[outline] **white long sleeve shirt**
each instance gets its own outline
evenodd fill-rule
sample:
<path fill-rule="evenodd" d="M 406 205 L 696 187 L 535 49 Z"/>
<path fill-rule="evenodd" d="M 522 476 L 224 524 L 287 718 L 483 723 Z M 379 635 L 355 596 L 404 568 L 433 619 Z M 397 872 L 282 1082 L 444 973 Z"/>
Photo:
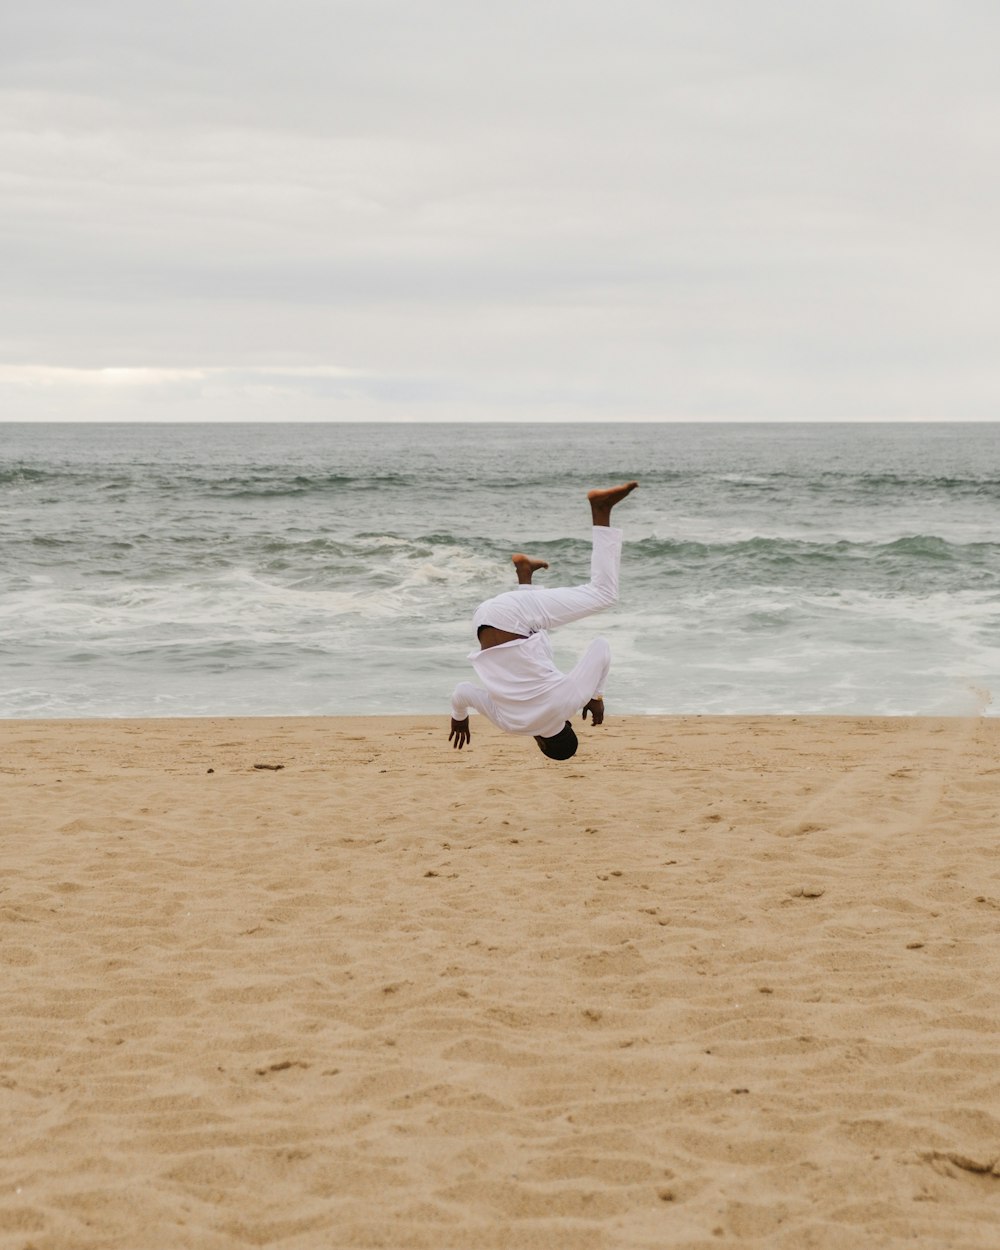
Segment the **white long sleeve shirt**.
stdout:
<path fill-rule="evenodd" d="M 464 720 L 470 707 L 485 715 L 506 732 L 550 737 L 559 733 L 567 721 L 593 698 L 602 695 L 610 664 L 610 649 L 605 638 L 592 640 L 581 660 L 567 676 L 555 667 L 547 633 L 540 631 L 529 637 L 471 653 L 469 657 L 486 689 L 464 681 L 457 686 L 452 697 L 452 715 L 457 720 Z"/>
<path fill-rule="evenodd" d="M 457 686 L 452 697 L 452 715 L 462 721 L 471 707 L 484 714 L 506 732 L 550 736 L 561 731 L 569 714 L 575 709 L 565 707 L 565 676 L 555 665 L 548 633 L 539 631 L 526 638 L 471 652 L 469 658 L 485 690 L 465 681 Z"/>

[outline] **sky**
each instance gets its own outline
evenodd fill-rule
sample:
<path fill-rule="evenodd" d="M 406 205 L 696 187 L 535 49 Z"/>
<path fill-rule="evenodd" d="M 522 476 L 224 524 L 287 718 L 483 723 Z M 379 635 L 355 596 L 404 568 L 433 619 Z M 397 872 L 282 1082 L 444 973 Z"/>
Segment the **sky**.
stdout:
<path fill-rule="evenodd" d="M 0 42 L 0 420 L 577 421 L 1000 420 L 1000 74 L 1000 7 L 991 0 L 600 0 L 156 0 L 35 0 L 3 8 Z"/>

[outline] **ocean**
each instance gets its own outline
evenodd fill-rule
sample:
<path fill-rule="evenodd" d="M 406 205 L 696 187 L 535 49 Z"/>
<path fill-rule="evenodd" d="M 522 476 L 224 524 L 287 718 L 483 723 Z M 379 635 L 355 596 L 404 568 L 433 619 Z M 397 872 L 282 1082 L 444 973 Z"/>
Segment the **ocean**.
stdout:
<path fill-rule="evenodd" d="M 1000 679 L 1000 424 L 802 425 L 168 425 L 0 424 L 0 717 L 45 717 L 435 713 L 447 718 L 451 688 L 473 674 L 466 657 L 475 642 L 469 618 L 478 602 L 514 584 L 509 554 L 525 550 L 550 562 L 538 585 L 585 581 L 589 558 L 588 488 L 637 477 L 641 487 L 614 515 L 626 533 L 620 606 L 553 635 L 557 659 L 568 668 L 594 635 L 608 636 L 615 657 L 607 693 L 609 713 L 685 713 L 905 715 L 995 713 Z"/>

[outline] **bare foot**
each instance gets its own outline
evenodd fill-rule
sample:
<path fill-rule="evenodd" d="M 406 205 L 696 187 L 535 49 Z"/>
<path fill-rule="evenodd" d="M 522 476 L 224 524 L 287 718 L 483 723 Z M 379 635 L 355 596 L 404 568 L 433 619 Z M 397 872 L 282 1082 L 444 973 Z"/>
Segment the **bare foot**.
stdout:
<path fill-rule="evenodd" d="M 519 584 L 531 584 L 532 574 L 540 569 L 548 569 L 548 563 L 542 560 L 529 557 L 522 553 L 515 553 L 511 558 L 516 570 Z"/>
<path fill-rule="evenodd" d="M 635 480 L 618 486 L 600 490 L 596 489 L 588 492 L 588 500 L 591 506 L 593 521 L 594 525 L 609 525 L 610 514 L 613 507 L 629 495 L 639 485 Z"/>

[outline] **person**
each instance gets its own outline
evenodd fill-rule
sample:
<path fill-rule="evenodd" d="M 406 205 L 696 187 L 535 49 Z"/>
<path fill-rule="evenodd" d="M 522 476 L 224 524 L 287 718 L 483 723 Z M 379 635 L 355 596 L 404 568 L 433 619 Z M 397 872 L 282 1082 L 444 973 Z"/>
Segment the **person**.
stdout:
<path fill-rule="evenodd" d="M 593 528 L 591 579 L 587 584 L 569 588 L 547 589 L 532 586 L 533 573 L 548 567 L 547 562 L 519 553 L 512 556 L 518 580 L 518 590 L 505 592 L 481 604 L 472 618 L 480 647 L 468 655 L 482 686 L 463 681 L 453 691 L 450 742 L 460 751 L 471 739 L 469 708 L 484 715 L 505 732 L 533 736 L 544 755 L 560 761 L 574 756 L 579 742 L 568 717 L 581 709 L 584 721 L 590 714 L 594 727 L 604 722 L 603 690 L 610 666 L 610 646 L 604 638 L 595 638 L 571 672 L 564 674 L 555 665 L 547 631 L 605 609 L 617 602 L 622 531 L 610 525 L 611 510 L 638 486 L 635 481 L 609 488 L 588 492 Z"/>

